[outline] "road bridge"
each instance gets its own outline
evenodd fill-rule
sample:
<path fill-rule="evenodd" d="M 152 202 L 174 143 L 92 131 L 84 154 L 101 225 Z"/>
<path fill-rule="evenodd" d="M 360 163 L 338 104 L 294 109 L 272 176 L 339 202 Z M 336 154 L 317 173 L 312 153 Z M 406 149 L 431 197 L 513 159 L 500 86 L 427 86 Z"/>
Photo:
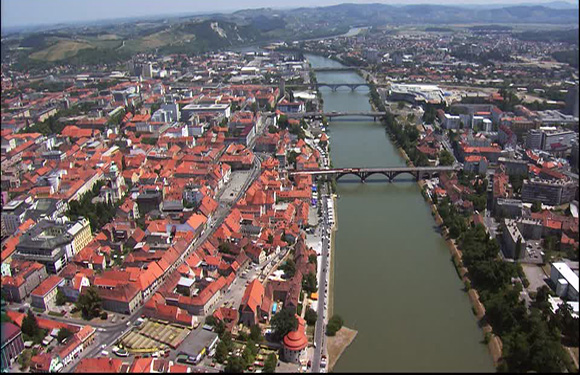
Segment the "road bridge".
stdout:
<path fill-rule="evenodd" d="M 289 113 L 284 114 L 291 118 L 321 118 L 324 116 L 330 120 L 334 117 L 358 116 L 373 117 L 373 120 L 386 116 L 387 112 L 368 111 L 344 112 L 335 111 L 331 112 L 311 112 Z"/>
<path fill-rule="evenodd" d="M 355 71 L 360 69 L 359 67 L 353 66 L 344 66 L 342 67 L 326 67 L 314 68 L 310 69 L 316 72 L 330 72 L 349 71 Z"/>
<path fill-rule="evenodd" d="M 289 176 L 304 175 L 323 176 L 327 178 L 331 178 L 337 181 L 341 178 L 348 175 L 353 175 L 359 178 L 364 183 L 366 179 L 372 175 L 378 174 L 386 176 L 389 182 L 393 181 L 396 176 L 403 174 L 408 174 L 415 178 L 418 181 L 425 177 L 430 178 L 442 172 L 450 172 L 459 170 L 460 166 L 457 165 L 453 166 L 421 167 L 397 167 L 375 168 L 344 168 L 322 169 L 292 170 L 289 172 Z"/>
<path fill-rule="evenodd" d="M 355 91 L 357 88 L 362 87 L 366 87 L 370 89 L 371 85 L 372 84 L 366 83 L 316 83 L 316 88 L 319 89 L 322 87 L 326 87 L 330 88 L 333 92 L 336 92 L 338 88 L 342 87 L 346 87 L 351 89 L 351 91 Z"/>

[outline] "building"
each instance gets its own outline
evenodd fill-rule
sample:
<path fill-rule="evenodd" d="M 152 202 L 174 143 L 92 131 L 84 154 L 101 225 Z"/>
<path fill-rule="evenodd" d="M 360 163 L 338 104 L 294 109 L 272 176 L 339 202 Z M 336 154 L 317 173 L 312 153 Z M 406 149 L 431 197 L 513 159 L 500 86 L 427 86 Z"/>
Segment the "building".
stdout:
<path fill-rule="evenodd" d="M 2 280 L 2 290 L 4 293 L 6 300 L 16 302 L 22 302 L 23 299 L 29 296 L 31 292 L 39 286 L 41 282 L 47 278 L 48 276 L 45 266 L 37 262 L 19 261 L 13 261 L 10 265 L 3 263 L 3 268 L 5 264 L 9 268 L 11 275 L 3 275 Z"/>
<path fill-rule="evenodd" d="M 484 156 L 478 155 L 470 155 L 465 157 L 464 162 L 464 171 L 470 173 L 481 174 L 485 174 L 487 170 L 488 165 L 487 160 Z"/>
<path fill-rule="evenodd" d="M 202 113 L 211 113 L 224 116 L 229 119 L 231 115 L 231 108 L 229 104 L 190 104 L 183 107 L 181 111 L 181 117 L 184 121 L 189 119 L 192 115 L 196 115 Z"/>
<path fill-rule="evenodd" d="M 152 78 L 153 76 L 153 70 L 152 63 L 148 62 L 142 65 L 142 76 L 145 78 Z"/>
<path fill-rule="evenodd" d="M 70 222 L 64 222 L 45 220 L 41 220 L 40 222 L 22 235 L 16 249 L 15 259 L 35 261 L 43 264 L 46 266 L 48 273 L 56 274 L 61 270 L 74 255 L 73 246 L 74 237 L 68 231 L 74 224 Z"/>
<path fill-rule="evenodd" d="M 552 130 L 550 131 L 544 131 L 544 135 L 542 149 L 549 151 L 556 148 L 562 147 L 570 147 L 572 141 L 577 139 L 578 135 L 574 131 L 568 130 Z M 543 130 L 543 128 L 540 129 Z"/>
<path fill-rule="evenodd" d="M 538 129 L 530 129 L 527 134 L 526 141 L 525 146 L 526 144 L 526 148 L 534 150 L 538 150 L 542 149 L 543 141 L 543 137 L 544 135 L 542 131 Z"/>
<path fill-rule="evenodd" d="M 92 233 L 89 220 L 85 218 L 81 218 L 68 227 L 67 233 L 71 235 L 73 239 L 72 244 L 72 248 L 73 256 L 82 250 L 92 239 Z"/>
<path fill-rule="evenodd" d="M 519 241 L 520 250 L 519 259 L 522 257 L 525 251 L 525 240 L 520 231 L 515 220 L 505 218 L 502 223 L 502 238 L 504 246 L 503 249 L 506 256 L 512 259 L 516 257 L 516 248 Z"/>
<path fill-rule="evenodd" d="M 557 206 L 562 204 L 571 202 L 574 198 L 578 187 L 576 182 L 572 180 L 555 180 L 555 181 L 536 178 L 523 180 L 522 193 L 522 201 L 529 202 L 539 201 L 550 206 Z"/>
<path fill-rule="evenodd" d="M 515 175 L 528 176 L 528 165 L 527 161 L 523 160 L 512 159 L 503 157 L 499 157 L 497 162 L 505 167 L 505 172 L 509 175 Z"/>
<path fill-rule="evenodd" d="M 569 89 L 566 98 L 566 106 L 565 111 L 567 114 L 577 118 L 580 116 L 579 113 L 579 86 L 577 85 Z"/>
<path fill-rule="evenodd" d="M 579 301 L 578 297 L 579 277 L 570 268 L 566 263 L 561 262 L 551 263 L 550 278 L 556 287 L 556 293 L 561 297 L 573 301 Z"/>
<path fill-rule="evenodd" d="M 538 129 L 532 129 L 528 131 L 526 139 L 526 147 L 530 149 L 551 151 L 552 150 L 562 148 L 567 148 L 572 146 L 572 142 L 576 140 L 578 136 L 574 131 L 558 129 L 556 126 L 545 126 Z"/>
<path fill-rule="evenodd" d="M 258 323 L 260 310 L 264 300 L 265 291 L 263 285 L 256 279 L 247 286 L 247 287 L 244 293 L 239 309 L 240 319 L 240 323 L 245 324 L 250 326 Z"/>
<path fill-rule="evenodd" d="M 65 280 L 61 277 L 55 275 L 51 275 L 38 286 L 31 294 L 31 306 L 39 308 L 45 310 L 51 310 L 56 304 L 56 296 L 58 291 L 58 287 L 65 284 Z"/>
<path fill-rule="evenodd" d="M 20 328 L 12 323 L 7 322 L 5 323 L 1 323 L 1 338 L 2 342 L 1 347 L 1 372 L 7 372 L 20 354 L 24 349 L 24 345 Z"/>
<path fill-rule="evenodd" d="M 576 169 L 576 173 L 577 173 L 579 165 L 579 143 L 578 139 L 571 141 L 571 145 L 570 164 L 571 166 Z"/>
<path fill-rule="evenodd" d="M 300 359 L 308 345 L 308 340 L 305 331 L 305 327 L 306 323 L 304 319 L 297 315 L 296 316 L 298 322 L 298 326 L 296 330 L 290 332 L 284 337 L 283 342 L 283 356 L 286 362 L 299 363 Z"/>
<path fill-rule="evenodd" d="M 11 235 L 16 232 L 19 226 L 24 222 L 26 215 L 27 210 L 32 206 L 31 197 L 25 200 L 12 200 L 2 207 L 1 219 L 2 221 L 2 236 Z"/>
<path fill-rule="evenodd" d="M 75 369 L 75 373 L 120 373 L 123 363 L 120 359 L 116 358 L 104 357 L 99 358 L 83 358 L 79 363 Z"/>
<path fill-rule="evenodd" d="M 461 119 L 459 115 L 452 115 L 445 113 L 442 120 L 442 124 L 445 129 L 459 129 L 461 126 Z"/>
<path fill-rule="evenodd" d="M 542 125 L 550 126 L 551 125 L 578 125 L 578 117 L 576 116 L 568 115 L 556 110 L 545 110 L 543 111 L 538 111 L 536 112 Z"/>
<path fill-rule="evenodd" d="M 130 283 L 111 289 L 98 288 L 98 293 L 102 300 L 102 307 L 106 310 L 123 314 L 131 314 L 141 305 L 142 299 L 142 294 L 138 287 Z"/>
<path fill-rule="evenodd" d="M 523 205 L 521 200 L 513 199 L 501 198 L 497 198 L 495 202 L 494 213 L 496 215 L 503 218 L 508 218 L 515 219 L 522 216 L 522 211 Z"/>
<path fill-rule="evenodd" d="M 391 84 L 391 86 L 387 93 L 388 100 L 393 101 L 406 101 L 413 104 L 424 103 L 440 103 L 445 102 L 445 95 L 442 89 L 435 85 L 402 84 Z M 393 55 L 393 59 L 395 59 L 395 55 Z"/>
<path fill-rule="evenodd" d="M 278 110 L 279 110 L 284 113 L 296 113 L 303 112 L 305 111 L 305 107 L 303 102 L 290 102 L 284 99 L 283 100 L 279 102 L 277 106 Z"/>

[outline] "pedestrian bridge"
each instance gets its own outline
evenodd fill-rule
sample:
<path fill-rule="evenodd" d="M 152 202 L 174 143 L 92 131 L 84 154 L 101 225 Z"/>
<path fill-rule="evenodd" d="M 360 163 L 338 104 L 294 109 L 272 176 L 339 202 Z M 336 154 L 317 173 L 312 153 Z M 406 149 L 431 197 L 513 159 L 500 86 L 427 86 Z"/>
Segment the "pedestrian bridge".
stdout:
<path fill-rule="evenodd" d="M 442 172 L 450 172 L 459 170 L 461 166 L 457 166 L 418 167 L 397 167 L 375 168 L 343 168 L 323 169 L 291 170 L 289 173 L 290 176 L 303 175 L 324 176 L 328 178 L 332 178 L 337 181 L 341 178 L 348 175 L 353 175 L 358 177 L 364 183 L 367 178 L 372 175 L 378 174 L 386 176 L 389 182 L 393 181 L 396 176 L 403 174 L 408 174 L 415 178 L 418 181 L 424 178 L 430 178 Z"/>

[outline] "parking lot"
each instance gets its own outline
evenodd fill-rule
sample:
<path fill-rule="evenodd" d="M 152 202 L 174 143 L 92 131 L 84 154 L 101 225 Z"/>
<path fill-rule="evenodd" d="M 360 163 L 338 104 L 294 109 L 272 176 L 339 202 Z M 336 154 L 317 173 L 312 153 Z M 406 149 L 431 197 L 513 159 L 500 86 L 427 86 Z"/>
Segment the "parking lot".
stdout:
<path fill-rule="evenodd" d="M 523 270 L 530 284 L 527 289 L 529 291 L 535 291 L 544 285 L 547 285 L 544 279 L 548 279 L 543 270 L 539 265 L 526 264 L 522 264 Z"/>

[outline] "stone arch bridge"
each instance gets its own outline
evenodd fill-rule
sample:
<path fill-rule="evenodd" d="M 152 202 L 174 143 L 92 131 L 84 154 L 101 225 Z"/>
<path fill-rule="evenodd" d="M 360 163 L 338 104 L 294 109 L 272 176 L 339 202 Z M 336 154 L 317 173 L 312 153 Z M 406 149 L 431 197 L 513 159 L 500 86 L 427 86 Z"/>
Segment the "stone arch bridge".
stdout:
<path fill-rule="evenodd" d="M 322 169 L 298 170 L 289 171 L 289 176 L 302 175 L 306 175 L 321 176 L 334 179 L 337 181 L 341 178 L 350 175 L 358 177 L 364 183 L 366 179 L 372 175 L 378 174 L 383 175 L 387 178 L 389 182 L 393 182 L 394 178 L 402 174 L 407 174 L 412 176 L 418 181 L 426 177 L 430 178 L 442 172 L 449 172 L 459 170 L 460 166 L 440 166 L 436 167 L 398 167 L 376 168 L 344 168 Z"/>

